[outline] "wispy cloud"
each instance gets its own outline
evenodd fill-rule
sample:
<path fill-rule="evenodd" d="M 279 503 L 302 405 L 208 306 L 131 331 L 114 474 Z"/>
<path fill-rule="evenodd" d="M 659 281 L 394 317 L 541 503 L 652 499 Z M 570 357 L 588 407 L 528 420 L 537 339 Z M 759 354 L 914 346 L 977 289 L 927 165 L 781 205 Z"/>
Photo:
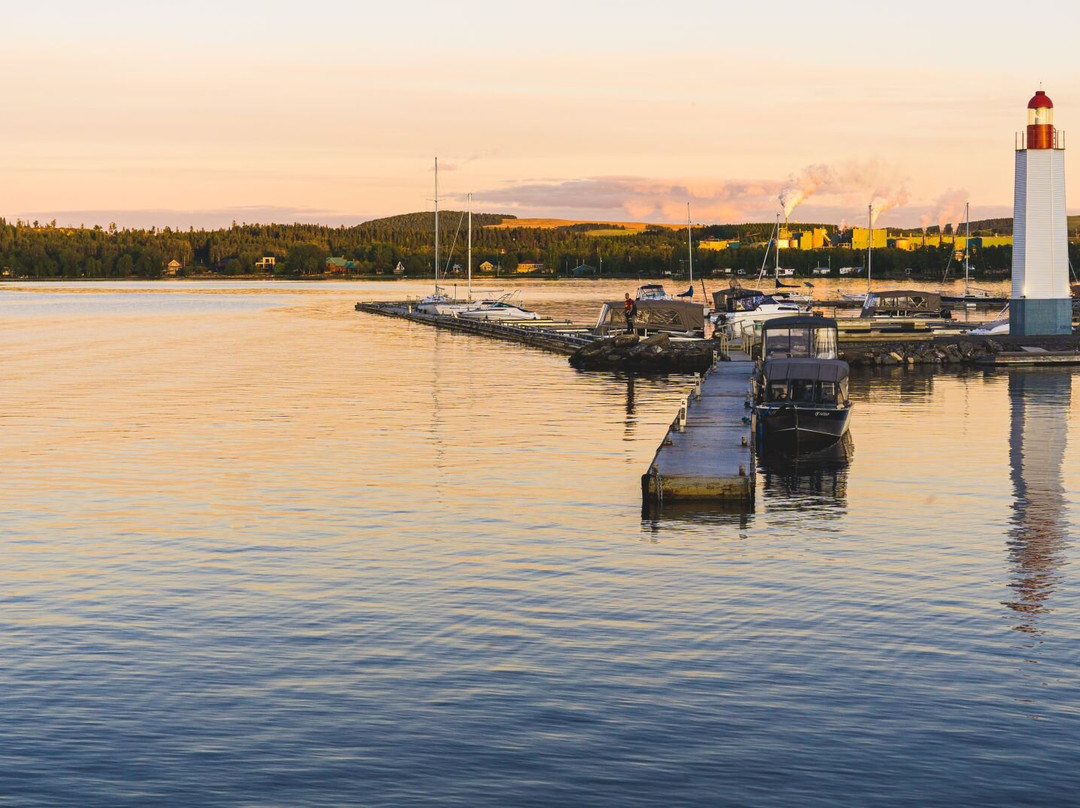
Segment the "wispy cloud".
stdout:
<path fill-rule="evenodd" d="M 535 215 L 567 216 L 574 218 L 627 218 L 646 221 L 680 221 L 685 215 L 685 204 L 691 203 L 695 219 L 742 220 L 751 212 L 759 216 L 766 208 L 775 210 L 775 202 L 770 201 L 779 190 L 780 182 L 754 180 L 706 181 L 663 180 L 629 176 L 610 176 L 566 180 L 532 181 L 510 184 L 505 187 L 474 192 L 474 202 L 496 207 L 507 212 L 523 212 Z"/>
<path fill-rule="evenodd" d="M 839 211 L 839 217 L 864 215 L 868 205 L 873 204 L 875 216 L 907 202 L 907 193 L 901 176 L 874 161 L 812 166 L 782 182 L 769 179 L 709 180 L 660 179 L 631 176 L 613 176 L 555 180 L 528 180 L 474 193 L 474 202 L 495 207 L 501 212 L 572 218 L 595 218 L 674 222 L 683 221 L 688 201 L 696 220 L 727 222 L 771 220 L 783 206 L 786 214 L 815 193 L 817 204 L 807 206 L 803 216 Z"/>

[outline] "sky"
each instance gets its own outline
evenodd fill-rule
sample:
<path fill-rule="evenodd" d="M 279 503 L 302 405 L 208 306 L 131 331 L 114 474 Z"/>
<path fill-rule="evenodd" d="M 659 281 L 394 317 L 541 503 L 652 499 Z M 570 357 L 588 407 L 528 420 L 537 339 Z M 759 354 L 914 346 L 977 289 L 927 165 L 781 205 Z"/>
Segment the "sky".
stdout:
<path fill-rule="evenodd" d="M 666 222 L 694 221 L 711 224 L 774 220 L 784 191 L 792 221 L 866 224 L 870 204 L 878 225 L 910 227 L 959 221 L 968 201 L 973 219 L 1012 215 L 1014 134 L 1026 125 L 1026 103 L 1040 84 L 1055 103 L 1055 123 L 1066 135 L 1080 117 L 1080 62 L 1072 56 L 1076 12 L 1062 1 L 1046 0 L 1031 14 L 1024 7 L 910 2 L 903 4 L 773 2 L 765 4 L 688 0 L 677 4 L 551 0 L 537 5 L 477 0 L 368 3 L 313 0 L 303 3 L 189 0 L 182 4 L 54 1 L 48 4 L 3 3 L 5 33 L 0 49 L 0 217 L 72 225 L 217 227 L 239 222 L 318 222 L 335 226 L 434 207 L 434 158 L 439 157 L 440 208 L 463 209 L 471 192 L 474 211 L 572 219 Z M 1080 158 L 1066 152 L 1067 188 L 1080 189 Z M 1068 209 L 1080 213 L 1079 189 Z"/>

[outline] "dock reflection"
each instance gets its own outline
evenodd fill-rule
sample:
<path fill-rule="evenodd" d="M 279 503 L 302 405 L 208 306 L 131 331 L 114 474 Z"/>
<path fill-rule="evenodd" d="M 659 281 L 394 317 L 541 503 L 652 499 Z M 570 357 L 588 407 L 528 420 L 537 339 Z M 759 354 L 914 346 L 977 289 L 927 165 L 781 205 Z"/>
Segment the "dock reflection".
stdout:
<path fill-rule="evenodd" d="M 1009 372 L 1010 428 L 1010 470 L 1014 493 L 1012 508 L 1012 527 L 1008 534 L 1008 557 L 1013 571 L 1009 585 L 1014 595 L 1003 603 L 1018 614 L 1017 630 L 1039 635 L 1038 618 L 1050 610 L 1049 603 L 1062 578 L 1061 574 L 1067 542 L 1067 524 L 1062 467 L 1067 443 L 1072 374 L 1056 371 L 1014 370 Z"/>

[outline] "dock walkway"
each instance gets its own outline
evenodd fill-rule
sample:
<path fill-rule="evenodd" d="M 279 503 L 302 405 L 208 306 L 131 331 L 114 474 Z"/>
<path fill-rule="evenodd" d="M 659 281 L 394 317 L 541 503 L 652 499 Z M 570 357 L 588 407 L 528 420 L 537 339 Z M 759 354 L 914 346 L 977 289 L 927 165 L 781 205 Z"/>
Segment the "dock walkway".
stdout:
<path fill-rule="evenodd" d="M 671 501 L 720 501 L 753 509 L 755 486 L 755 461 L 746 402 L 754 364 L 743 354 L 734 354 L 733 361 L 716 363 L 690 395 L 669 429 L 648 470 L 642 477 L 643 502 L 647 505 L 658 505 Z"/>
<path fill-rule="evenodd" d="M 356 303 L 355 310 L 363 312 L 402 319 L 456 332 L 461 332 L 497 338 L 567 355 L 571 354 L 596 338 L 584 326 L 576 325 L 568 321 L 544 320 L 526 320 L 502 323 L 472 320 L 446 315 L 432 315 L 415 312 L 407 303 Z"/>

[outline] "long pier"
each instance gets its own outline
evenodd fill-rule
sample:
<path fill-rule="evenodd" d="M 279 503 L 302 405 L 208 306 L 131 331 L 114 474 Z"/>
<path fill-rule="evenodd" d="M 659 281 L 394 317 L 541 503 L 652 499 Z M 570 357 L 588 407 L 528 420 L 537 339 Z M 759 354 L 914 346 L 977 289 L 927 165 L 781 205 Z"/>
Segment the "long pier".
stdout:
<path fill-rule="evenodd" d="M 467 333 L 510 341 L 566 355 L 571 354 L 595 339 L 585 326 L 576 325 L 569 321 L 545 320 L 524 320 L 507 323 L 473 320 L 453 316 L 424 314 L 413 310 L 408 303 L 358 303 L 354 304 L 356 311 L 403 319 L 450 331 Z"/>

